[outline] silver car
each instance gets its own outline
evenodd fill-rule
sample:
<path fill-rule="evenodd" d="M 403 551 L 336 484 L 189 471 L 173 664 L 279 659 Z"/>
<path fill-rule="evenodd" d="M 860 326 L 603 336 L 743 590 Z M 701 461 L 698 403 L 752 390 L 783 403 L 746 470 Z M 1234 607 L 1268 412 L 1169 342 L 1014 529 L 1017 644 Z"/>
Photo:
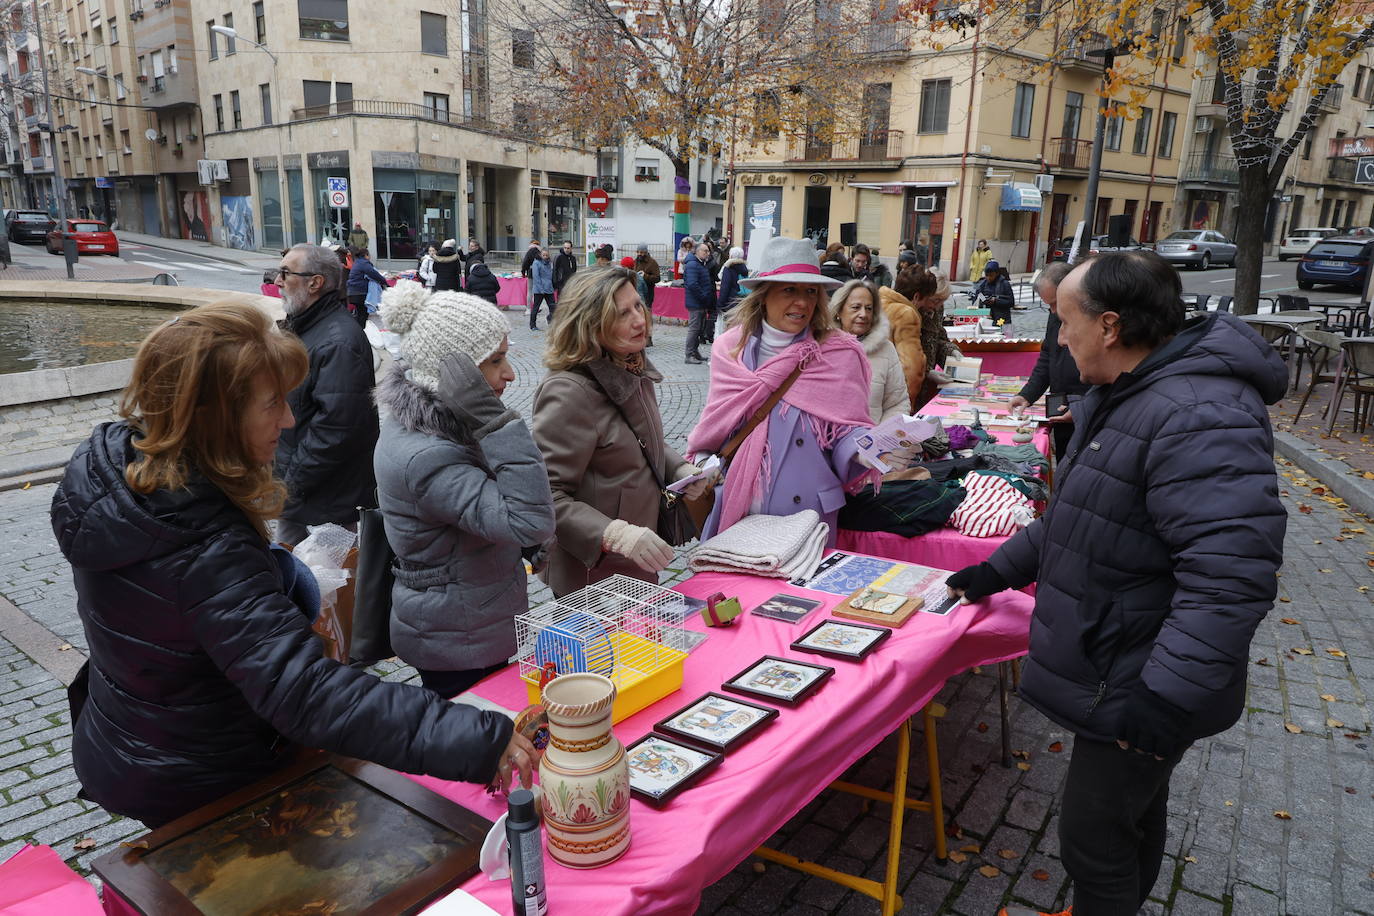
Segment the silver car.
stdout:
<path fill-rule="evenodd" d="M 1155 250 L 1162 258 L 1172 264 L 1183 264 L 1205 270 L 1213 264 L 1226 264 L 1234 267 L 1238 247 L 1218 231 L 1206 229 L 1176 231 L 1155 243 Z"/>

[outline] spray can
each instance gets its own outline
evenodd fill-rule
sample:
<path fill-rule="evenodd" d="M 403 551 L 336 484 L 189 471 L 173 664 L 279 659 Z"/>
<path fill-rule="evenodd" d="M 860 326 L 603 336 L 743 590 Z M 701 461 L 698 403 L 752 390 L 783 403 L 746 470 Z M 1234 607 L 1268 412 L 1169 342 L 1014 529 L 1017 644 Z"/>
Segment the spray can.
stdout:
<path fill-rule="evenodd" d="M 546 916 L 548 909 L 545 881 L 542 838 L 533 792 L 523 788 L 511 792 L 508 798 L 508 811 L 506 829 L 514 911 L 515 916 Z"/>

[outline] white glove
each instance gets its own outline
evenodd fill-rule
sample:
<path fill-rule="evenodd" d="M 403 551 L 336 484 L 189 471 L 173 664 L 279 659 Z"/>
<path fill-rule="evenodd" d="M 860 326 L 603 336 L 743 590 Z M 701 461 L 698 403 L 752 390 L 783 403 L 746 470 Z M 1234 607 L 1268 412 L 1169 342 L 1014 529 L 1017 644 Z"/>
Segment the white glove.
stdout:
<path fill-rule="evenodd" d="M 691 484 L 685 489 L 679 492 L 681 496 L 689 500 L 696 500 L 701 498 L 707 491 L 715 486 L 720 476 L 718 471 L 707 477 Z M 702 473 L 702 469 L 692 464 L 684 464 L 674 475 L 674 482 Z"/>
<path fill-rule="evenodd" d="M 674 557 L 674 550 L 654 532 L 644 527 L 632 525 L 621 519 L 611 521 L 603 533 L 602 544 L 604 550 L 626 557 L 646 572 L 656 573 L 667 567 Z"/>

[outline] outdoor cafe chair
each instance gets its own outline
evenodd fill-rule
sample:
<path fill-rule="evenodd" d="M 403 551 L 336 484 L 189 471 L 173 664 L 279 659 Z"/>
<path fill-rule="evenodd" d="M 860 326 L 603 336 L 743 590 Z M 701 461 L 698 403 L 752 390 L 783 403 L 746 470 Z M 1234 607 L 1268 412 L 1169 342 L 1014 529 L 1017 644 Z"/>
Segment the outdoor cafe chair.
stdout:
<path fill-rule="evenodd" d="M 1230 312 L 1234 297 L 1230 295 L 1224 295 L 1219 297 L 1216 311 L 1223 312 Z"/>
<path fill-rule="evenodd" d="M 1336 384 L 1338 377 L 1338 368 L 1341 364 L 1342 348 L 1342 337 L 1335 333 L 1313 330 L 1299 331 L 1299 336 L 1303 339 L 1310 353 L 1311 372 L 1306 392 L 1294 417 L 1295 423 L 1299 420 L 1315 388 L 1321 384 Z M 1324 417 L 1331 407 L 1329 402 L 1323 415 Z"/>
<path fill-rule="evenodd" d="M 1374 410 L 1374 337 L 1341 339 L 1342 354 L 1337 371 L 1336 389 L 1331 403 L 1326 435 L 1332 434 L 1346 391 L 1354 394 L 1352 432 L 1361 433 L 1367 425 Z"/>

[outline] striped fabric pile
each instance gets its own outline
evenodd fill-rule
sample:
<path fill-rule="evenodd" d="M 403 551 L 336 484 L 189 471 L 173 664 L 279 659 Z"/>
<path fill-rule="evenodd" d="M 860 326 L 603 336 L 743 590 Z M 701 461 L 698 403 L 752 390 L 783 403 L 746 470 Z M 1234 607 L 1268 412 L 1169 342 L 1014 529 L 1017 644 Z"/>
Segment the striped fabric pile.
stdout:
<path fill-rule="evenodd" d="M 963 482 L 966 493 L 965 498 L 950 516 L 949 524 L 966 536 L 977 537 L 1007 536 L 1029 524 L 1034 515 L 1030 500 L 1005 478 L 995 474 L 979 473 L 975 471 L 967 474 Z"/>

